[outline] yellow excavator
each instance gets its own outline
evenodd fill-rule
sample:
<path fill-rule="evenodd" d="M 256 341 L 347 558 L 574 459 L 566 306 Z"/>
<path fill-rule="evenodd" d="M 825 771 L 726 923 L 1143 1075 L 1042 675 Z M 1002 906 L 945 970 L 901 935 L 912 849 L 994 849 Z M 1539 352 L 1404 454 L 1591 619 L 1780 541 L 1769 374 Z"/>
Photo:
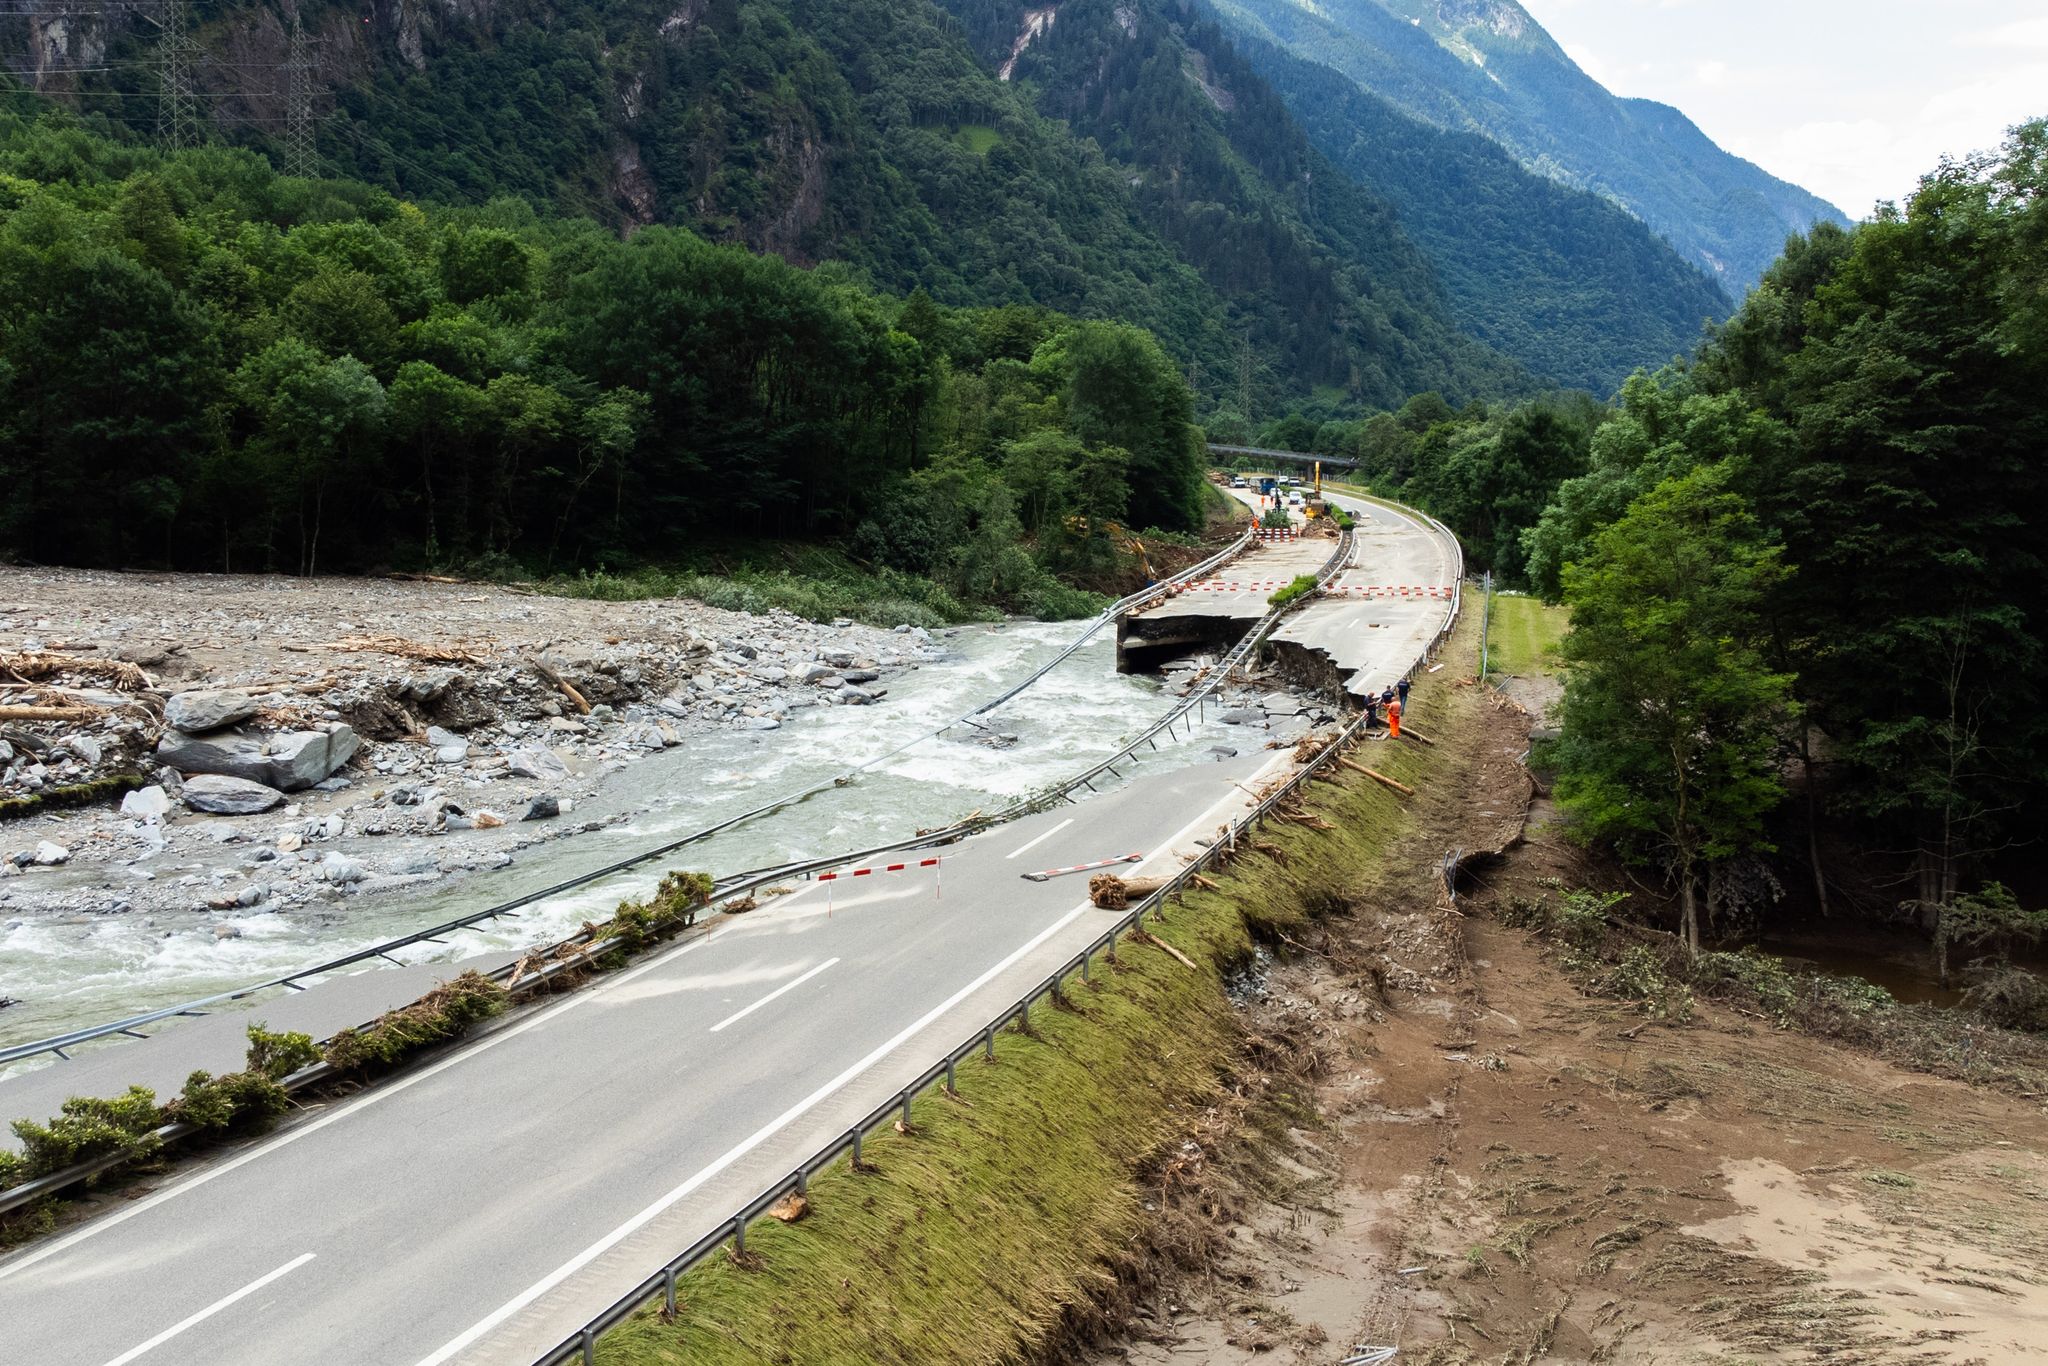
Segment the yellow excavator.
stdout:
<path fill-rule="evenodd" d="M 1149 585 L 1158 581 L 1144 543 L 1119 523 L 1106 520 L 1096 521 L 1079 514 L 1066 517 L 1065 527 L 1069 534 L 1081 539 L 1087 539 L 1098 530 L 1137 557 Z"/>

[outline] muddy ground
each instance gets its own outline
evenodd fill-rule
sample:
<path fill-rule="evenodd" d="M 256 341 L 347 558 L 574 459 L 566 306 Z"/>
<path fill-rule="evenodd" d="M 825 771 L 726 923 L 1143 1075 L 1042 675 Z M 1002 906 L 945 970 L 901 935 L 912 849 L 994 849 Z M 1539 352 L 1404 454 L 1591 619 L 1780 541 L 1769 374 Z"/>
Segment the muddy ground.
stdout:
<path fill-rule="evenodd" d="M 1703 1001 L 1691 1024 L 1653 1024 L 1628 1004 L 1583 995 L 1537 939 L 1491 918 L 1509 898 L 1600 882 L 1536 802 L 1525 837 L 1453 911 L 1435 867 L 1446 848 L 1509 844 L 1532 787 L 1518 765 L 1530 719 L 1503 700 L 1461 742 L 1467 782 L 1439 782 L 1421 796 L 1410 847 L 1317 942 L 1271 968 L 1244 1004 L 1246 1027 L 1283 1069 L 1196 1200 L 1223 1216 L 1229 1251 L 1205 1278 L 1170 1277 L 1147 1296 L 1133 1335 L 1094 1360 L 1231 1365 L 1255 1361 L 1542 1362 L 2030 1363 L 2048 1361 L 2048 1119 L 2039 1096 L 2009 1096 L 1898 1069 L 1852 1049 Z"/>

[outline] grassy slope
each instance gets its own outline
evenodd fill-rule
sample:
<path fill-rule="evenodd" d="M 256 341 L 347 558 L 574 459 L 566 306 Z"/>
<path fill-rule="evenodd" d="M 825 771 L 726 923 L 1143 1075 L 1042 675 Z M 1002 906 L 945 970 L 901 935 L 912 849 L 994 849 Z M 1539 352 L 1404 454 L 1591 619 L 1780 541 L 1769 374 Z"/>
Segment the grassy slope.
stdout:
<path fill-rule="evenodd" d="M 1497 594 L 1493 599 L 1488 666 L 1491 673 L 1533 676 L 1558 672 L 1555 648 L 1569 622 L 1568 608 L 1550 606 L 1533 597 Z"/>
<path fill-rule="evenodd" d="M 917 1102 L 910 1136 L 879 1135 L 864 1150 L 872 1169 L 855 1174 L 843 1162 L 811 1183 L 811 1215 L 793 1226 L 762 1220 L 749 1234 L 750 1267 L 717 1256 L 682 1279 L 675 1322 L 646 1311 L 602 1340 L 597 1359 L 608 1366 L 893 1362 L 911 1366 L 1018 1361 L 1058 1335 L 1071 1303 L 1110 1288 L 1113 1267 L 1141 1237 L 1146 1216 L 1140 1173 L 1150 1159 L 1176 1144 L 1239 1063 L 1241 1040 L 1222 974 L 1249 950 L 1252 934 L 1287 929 L 1349 898 L 1363 872 L 1384 856 L 1406 825 L 1402 805 L 1388 790 L 1340 769 L 1341 781 L 1314 785 L 1307 805 L 1340 827 L 1323 834 L 1278 821 L 1260 834 L 1283 855 L 1251 854 L 1235 862 L 1215 893 L 1192 893 L 1155 932 L 1195 960 L 1193 971 L 1151 945 L 1126 943 L 1114 971 L 1097 971 L 1094 985 L 1068 984 L 1072 1010 L 1038 1008 L 1031 1035 L 1002 1034 L 996 1064 L 963 1068 L 958 1100 L 932 1094 Z M 1430 686 L 1416 693 L 1415 719 L 1439 735 L 1473 705 L 1473 690 Z M 1373 766 L 1412 783 L 1425 779 L 1445 750 L 1383 743 L 1369 746 Z M 1476 653 L 1476 619 L 1469 616 L 1453 653 L 1466 674 Z"/>

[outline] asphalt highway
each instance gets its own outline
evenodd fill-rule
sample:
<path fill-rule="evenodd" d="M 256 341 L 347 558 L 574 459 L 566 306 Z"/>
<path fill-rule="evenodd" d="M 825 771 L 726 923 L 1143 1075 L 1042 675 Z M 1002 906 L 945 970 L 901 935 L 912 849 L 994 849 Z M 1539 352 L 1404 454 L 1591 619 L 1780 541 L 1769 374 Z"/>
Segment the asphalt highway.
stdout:
<path fill-rule="evenodd" d="M 939 869 L 809 885 L 639 965 L 502 1025 L 438 1060 L 174 1178 L 156 1192 L 0 1262 L 0 1360 L 47 1366 L 126 1366 L 127 1362 L 392 1366 L 476 1360 L 523 1363 L 875 1106 L 1115 920 L 1085 904 L 1085 875 L 1030 882 L 1022 874 L 1138 852 L 1150 855 L 1140 873 L 1177 868 L 1199 837 L 1251 800 L 1242 786 L 1285 754 L 1262 750 L 1243 758 L 1163 774 L 950 847 Z"/>
<path fill-rule="evenodd" d="M 467 1042 L 387 1082 L 298 1118 L 277 1133 L 186 1168 L 152 1192 L 0 1260 L 0 1363 L 40 1366 L 277 1366 L 437 1366 L 450 1362 L 526 1364 L 907 1084 L 1115 921 L 1085 902 L 1086 874 L 1030 881 L 1023 874 L 1141 853 L 1137 874 L 1175 870 L 1289 754 L 1247 746 L 1243 757 L 1161 773 L 940 850 L 939 868 L 806 884 L 574 993 L 498 1020 Z M 1337 598 L 1314 603 L 1287 626 L 1323 643 L 1356 681 L 1407 666 L 1448 604 Z M 1369 584 L 1451 563 L 1431 533 L 1396 514 L 1366 507 L 1357 573 Z M 1328 558 L 1329 542 L 1308 542 L 1316 564 Z"/>

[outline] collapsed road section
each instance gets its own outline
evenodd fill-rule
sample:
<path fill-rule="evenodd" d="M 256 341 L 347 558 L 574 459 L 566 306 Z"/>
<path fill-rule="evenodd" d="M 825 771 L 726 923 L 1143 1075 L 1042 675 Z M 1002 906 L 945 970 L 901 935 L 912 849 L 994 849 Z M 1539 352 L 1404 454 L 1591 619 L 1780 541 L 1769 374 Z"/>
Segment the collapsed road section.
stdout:
<path fill-rule="evenodd" d="M 1354 524 L 1350 555 L 1316 600 L 1286 619 L 1264 644 L 1271 660 L 1293 683 L 1356 703 L 1396 682 L 1438 629 L 1458 590 L 1461 563 L 1454 536 L 1423 515 L 1353 495 L 1325 494 L 1327 504 L 1344 512 Z M 1229 648 L 1270 612 L 1270 599 L 1301 576 L 1321 574 L 1339 541 L 1340 528 L 1329 516 L 1316 516 L 1275 539 L 1263 540 L 1223 571 L 1189 583 L 1130 613 L 1119 622 L 1118 668 L 1126 672 L 1151 672 L 1189 654 Z"/>

